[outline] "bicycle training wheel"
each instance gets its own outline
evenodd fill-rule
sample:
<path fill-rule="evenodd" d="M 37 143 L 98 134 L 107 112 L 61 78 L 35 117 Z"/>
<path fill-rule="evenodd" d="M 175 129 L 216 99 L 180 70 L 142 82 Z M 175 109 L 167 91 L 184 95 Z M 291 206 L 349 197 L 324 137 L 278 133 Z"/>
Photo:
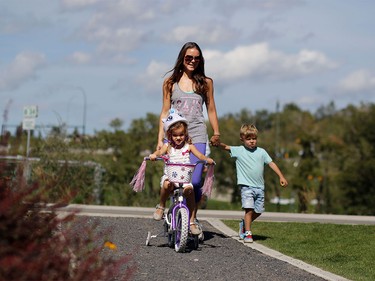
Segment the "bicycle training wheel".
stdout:
<path fill-rule="evenodd" d="M 166 238 L 167 236 L 168 246 L 171 248 L 175 247 L 174 246 L 174 237 L 172 229 L 171 231 L 171 227 L 165 220 L 164 223 L 164 231 Z M 171 214 L 168 214 L 169 219 L 171 219 Z"/>
<path fill-rule="evenodd" d="M 182 208 L 177 211 L 176 218 L 175 242 L 175 251 L 178 252 L 184 252 L 188 239 L 188 228 L 189 222 L 188 213 L 186 209 Z"/>

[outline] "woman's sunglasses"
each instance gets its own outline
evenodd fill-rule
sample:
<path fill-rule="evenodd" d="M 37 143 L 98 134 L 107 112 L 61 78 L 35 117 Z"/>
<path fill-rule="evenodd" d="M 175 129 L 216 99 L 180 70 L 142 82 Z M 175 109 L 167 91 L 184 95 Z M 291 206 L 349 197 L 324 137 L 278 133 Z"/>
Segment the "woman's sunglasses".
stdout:
<path fill-rule="evenodd" d="M 194 60 L 195 62 L 199 62 L 201 59 L 201 57 L 200 56 L 196 56 L 186 55 L 184 58 L 186 63 L 189 63 L 193 61 Z"/>

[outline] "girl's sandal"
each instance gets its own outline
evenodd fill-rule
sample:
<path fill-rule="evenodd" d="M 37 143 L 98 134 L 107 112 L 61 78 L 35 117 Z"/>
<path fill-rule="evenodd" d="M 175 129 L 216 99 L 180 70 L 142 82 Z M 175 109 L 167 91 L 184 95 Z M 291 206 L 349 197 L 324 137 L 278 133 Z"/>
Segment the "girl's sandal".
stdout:
<path fill-rule="evenodd" d="M 190 230 L 191 234 L 195 235 L 199 235 L 203 232 L 202 231 L 200 227 L 197 223 L 193 222 L 190 222 Z"/>
<path fill-rule="evenodd" d="M 158 203 L 156 206 L 156 209 L 154 213 L 153 214 L 153 219 L 157 221 L 159 221 L 163 218 L 164 214 L 164 212 L 165 208 L 160 206 Z M 162 211 L 159 211 L 160 210 Z"/>

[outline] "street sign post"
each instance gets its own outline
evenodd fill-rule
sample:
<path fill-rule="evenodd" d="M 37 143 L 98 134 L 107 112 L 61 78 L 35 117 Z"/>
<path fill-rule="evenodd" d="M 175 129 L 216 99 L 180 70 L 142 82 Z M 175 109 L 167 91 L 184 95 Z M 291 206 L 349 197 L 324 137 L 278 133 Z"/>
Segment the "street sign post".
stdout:
<path fill-rule="evenodd" d="M 30 130 L 34 130 L 35 128 L 35 119 L 37 118 L 38 114 L 38 107 L 35 105 L 27 105 L 29 106 L 24 106 L 23 113 L 23 121 L 22 126 L 23 130 L 27 130 L 28 134 L 27 141 L 27 146 L 26 155 L 27 159 L 29 157 L 30 137 Z"/>

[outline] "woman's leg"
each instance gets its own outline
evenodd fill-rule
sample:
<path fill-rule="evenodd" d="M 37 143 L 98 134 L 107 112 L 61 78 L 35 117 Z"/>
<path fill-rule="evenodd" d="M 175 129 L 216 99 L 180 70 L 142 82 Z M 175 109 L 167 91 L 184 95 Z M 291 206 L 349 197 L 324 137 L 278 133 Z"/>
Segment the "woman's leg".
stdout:
<path fill-rule="evenodd" d="M 198 164 L 195 168 L 195 169 L 192 176 L 192 183 L 194 188 L 195 198 L 195 202 L 197 203 L 201 200 L 202 192 L 201 188 L 202 186 L 202 174 L 204 166 L 203 164 Z M 206 143 L 194 143 L 195 147 L 203 154 L 205 155 L 206 151 Z M 199 160 L 196 156 L 191 153 L 190 155 L 190 159 L 191 163 L 195 163 Z"/>

